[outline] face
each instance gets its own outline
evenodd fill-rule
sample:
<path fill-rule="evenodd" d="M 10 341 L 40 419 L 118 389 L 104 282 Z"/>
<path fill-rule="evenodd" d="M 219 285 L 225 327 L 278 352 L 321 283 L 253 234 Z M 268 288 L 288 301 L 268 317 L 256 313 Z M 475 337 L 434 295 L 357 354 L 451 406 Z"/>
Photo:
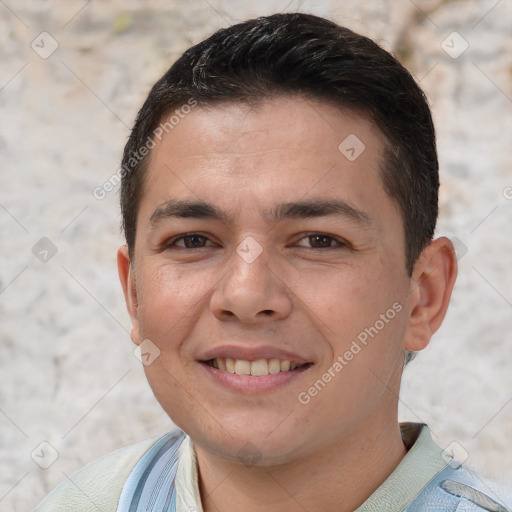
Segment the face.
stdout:
<path fill-rule="evenodd" d="M 151 389 L 172 420 L 189 434 L 197 445 L 225 459 L 250 455 L 262 464 L 282 463 L 326 449 L 361 432 L 377 431 L 385 424 L 396 420 L 396 404 L 409 316 L 410 280 L 406 271 L 403 225 L 397 205 L 384 192 L 380 172 L 384 138 L 372 122 L 353 112 L 336 109 L 324 103 L 289 98 L 264 101 L 256 108 L 235 104 L 193 109 L 152 151 L 138 218 L 134 258 L 130 266 L 125 251 L 120 253 L 120 268 L 133 324 L 132 340 L 148 353 L 145 369 Z"/>

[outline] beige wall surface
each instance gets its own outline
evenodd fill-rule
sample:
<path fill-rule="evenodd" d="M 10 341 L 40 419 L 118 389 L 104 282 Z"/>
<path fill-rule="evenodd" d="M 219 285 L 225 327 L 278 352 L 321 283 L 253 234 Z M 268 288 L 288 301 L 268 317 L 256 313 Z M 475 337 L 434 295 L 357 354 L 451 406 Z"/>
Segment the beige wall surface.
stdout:
<path fill-rule="evenodd" d="M 435 116 L 442 176 L 440 234 L 453 237 L 459 250 L 460 273 L 447 319 L 431 344 L 405 371 L 400 407 L 400 419 L 430 423 L 437 443 L 467 455 L 466 463 L 497 483 L 499 491 L 509 503 L 512 497 L 512 267 L 511 263 L 512 179 L 511 173 L 512 97 L 511 39 L 512 1 L 408 1 L 170 0 L 52 1 L 5 0 L 0 2 L 0 403 L 0 510 L 25 511 L 36 505 L 49 490 L 87 462 L 111 450 L 169 429 L 171 424 L 152 395 L 129 338 L 130 327 L 115 269 L 115 250 L 123 242 L 119 232 L 118 187 L 112 185 L 119 167 L 120 155 L 134 117 L 150 86 L 186 48 L 217 29 L 247 18 L 282 11 L 305 11 L 327 16 L 376 40 L 397 54 L 425 89 Z M 42 449 L 46 456 L 42 468 L 37 459 Z"/>

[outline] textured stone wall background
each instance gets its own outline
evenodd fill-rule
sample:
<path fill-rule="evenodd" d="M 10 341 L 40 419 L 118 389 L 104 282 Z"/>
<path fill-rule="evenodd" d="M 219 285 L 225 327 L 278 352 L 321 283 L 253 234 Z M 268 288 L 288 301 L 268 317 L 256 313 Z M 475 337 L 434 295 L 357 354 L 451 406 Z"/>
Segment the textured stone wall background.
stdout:
<path fill-rule="evenodd" d="M 405 371 L 400 412 L 400 419 L 429 422 L 438 443 L 445 447 L 456 441 L 459 454 L 468 453 L 467 463 L 496 482 L 505 500 L 512 502 L 512 268 L 511 264 L 512 176 L 511 1 L 328 1 L 251 0 L 45 1 L 0 0 L 0 378 L 0 510 L 19 511 L 31 509 L 51 488 L 87 462 L 115 448 L 167 430 L 171 424 L 151 394 L 129 338 L 129 323 L 117 278 L 115 252 L 120 243 L 117 188 L 98 200 L 92 193 L 115 173 L 130 125 L 150 86 L 182 51 L 216 29 L 249 17 L 280 11 L 302 10 L 324 15 L 376 39 L 395 52 L 413 72 L 428 95 L 436 117 L 442 173 L 441 216 L 438 232 L 456 238 L 459 250 L 460 274 L 447 320 L 430 345 Z"/>

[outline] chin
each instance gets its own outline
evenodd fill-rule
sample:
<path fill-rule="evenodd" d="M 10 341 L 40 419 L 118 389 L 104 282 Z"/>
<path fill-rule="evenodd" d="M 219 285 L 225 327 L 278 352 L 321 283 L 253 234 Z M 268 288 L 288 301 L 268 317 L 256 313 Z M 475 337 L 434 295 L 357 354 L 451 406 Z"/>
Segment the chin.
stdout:
<path fill-rule="evenodd" d="M 217 440 L 210 438 L 204 438 L 200 440 L 193 439 L 194 443 L 200 446 L 205 451 L 217 457 L 230 462 L 237 462 L 246 466 L 270 467 L 288 463 L 300 457 L 301 455 L 302 447 L 297 446 L 297 442 L 292 442 L 288 439 L 277 440 L 270 442 L 263 437 L 250 440 L 246 438 L 240 439 L 227 439 Z"/>
<path fill-rule="evenodd" d="M 306 447 L 310 444 L 304 436 L 304 427 L 287 425 L 282 416 L 276 421 L 263 420 L 255 421 L 254 415 L 250 418 L 234 418 L 226 419 L 220 424 L 214 421 L 197 423 L 186 422 L 179 426 L 191 437 L 193 442 L 207 452 L 222 459 L 232 462 L 239 462 L 247 466 L 273 466 L 286 463 L 306 455 Z"/>

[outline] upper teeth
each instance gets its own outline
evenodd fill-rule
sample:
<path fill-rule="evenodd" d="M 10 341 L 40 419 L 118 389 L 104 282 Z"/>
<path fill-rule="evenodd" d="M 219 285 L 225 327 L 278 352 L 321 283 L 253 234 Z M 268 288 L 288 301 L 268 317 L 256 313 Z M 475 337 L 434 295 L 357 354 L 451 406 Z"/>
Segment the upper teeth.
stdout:
<path fill-rule="evenodd" d="M 285 372 L 291 370 L 295 370 L 299 365 L 288 360 L 281 360 L 274 358 L 269 360 L 261 359 L 253 361 L 229 358 L 215 358 L 209 362 L 211 366 L 230 373 L 241 375 L 264 376 L 270 374 L 276 374 L 280 372 Z"/>

